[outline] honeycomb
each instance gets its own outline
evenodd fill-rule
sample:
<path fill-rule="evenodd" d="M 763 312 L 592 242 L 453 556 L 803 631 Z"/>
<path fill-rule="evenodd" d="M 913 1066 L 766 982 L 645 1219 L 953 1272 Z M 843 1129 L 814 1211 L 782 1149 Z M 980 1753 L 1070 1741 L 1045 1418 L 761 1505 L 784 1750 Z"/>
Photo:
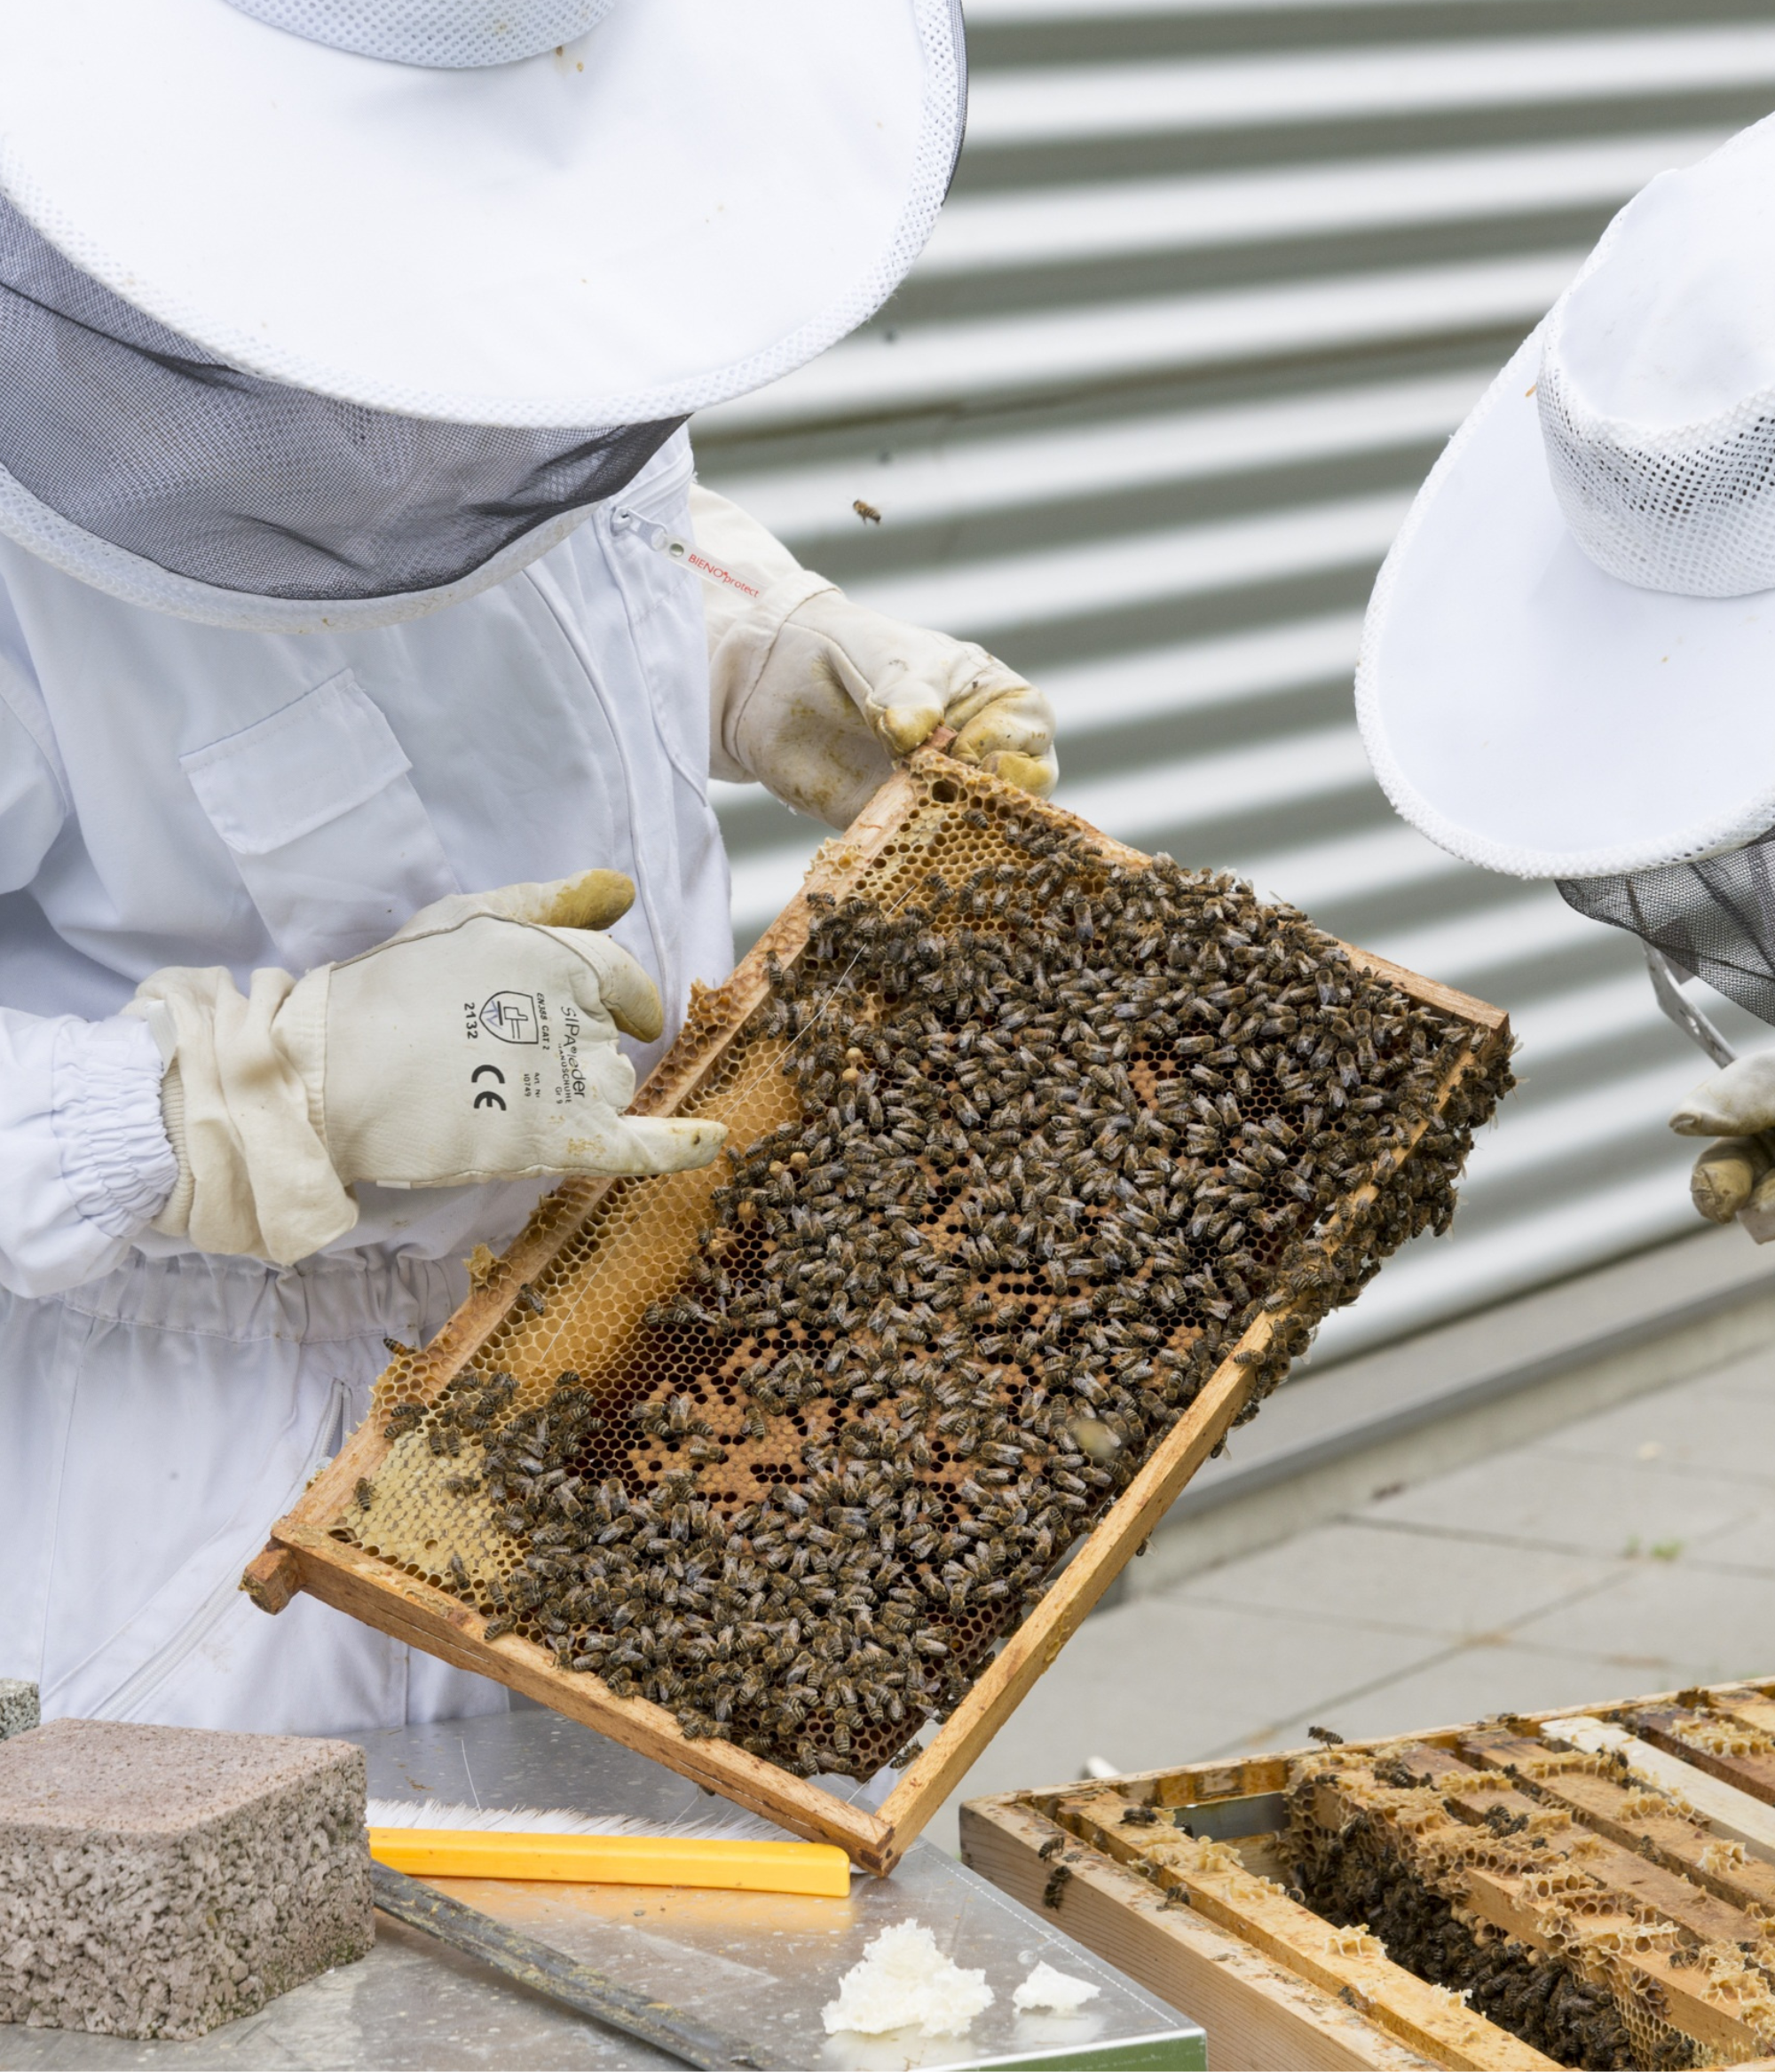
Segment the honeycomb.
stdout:
<path fill-rule="evenodd" d="M 1715 1714 L 1673 1722 L 1671 1731 L 1676 1738 L 1703 1752 L 1729 1757 L 1775 1755 L 1775 1739 L 1750 1723 Z"/>
<path fill-rule="evenodd" d="M 833 894 L 810 893 L 805 937 L 769 959 L 767 998 L 741 1019 L 730 988 L 700 998 L 675 1052 L 710 1066 L 675 1111 L 727 1122 L 730 1155 L 705 1172 L 560 1190 L 549 1210 L 567 1236 L 463 1370 L 442 1388 L 422 1358 L 399 1350 L 376 1396 L 392 1445 L 332 1530 L 359 1546 L 551 1650 L 558 1670 L 671 1708 L 685 1735 L 726 1737 L 797 1774 L 872 1775 L 952 1707 L 1258 1316 L 1275 1318 L 1243 1412 L 1251 1415 L 1328 1309 L 1354 1294 L 1398 1243 L 1447 1222 L 1471 1133 L 1510 1082 L 1499 1047 L 1372 974 L 1290 908 L 1263 905 L 1235 880 L 1118 850 L 1066 816 L 979 774 L 921 758 L 911 809 L 868 858 L 827 845 Z"/>

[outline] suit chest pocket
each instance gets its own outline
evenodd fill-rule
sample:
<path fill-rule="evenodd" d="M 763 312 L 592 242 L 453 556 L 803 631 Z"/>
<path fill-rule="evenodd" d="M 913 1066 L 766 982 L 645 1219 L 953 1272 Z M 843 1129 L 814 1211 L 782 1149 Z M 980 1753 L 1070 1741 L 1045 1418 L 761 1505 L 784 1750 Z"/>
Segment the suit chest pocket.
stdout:
<path fill-rule="evenodd" d="M 286 963 L 296 971 L 349 956 L 383 940 L 421 906 L 461 887 L 409 773 L 411 765 L 384 716 L 347 669 L 248 728 L 189 752 L 179 760 L 201 806 L 232 855 L 247 890 Z"/>

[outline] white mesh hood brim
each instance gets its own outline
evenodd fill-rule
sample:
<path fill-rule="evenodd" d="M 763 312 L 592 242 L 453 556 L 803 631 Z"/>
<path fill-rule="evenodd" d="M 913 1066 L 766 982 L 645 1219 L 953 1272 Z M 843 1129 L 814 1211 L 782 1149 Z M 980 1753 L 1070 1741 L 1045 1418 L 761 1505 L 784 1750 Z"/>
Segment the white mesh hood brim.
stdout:
<path fill-rule="evenodd" d="M 1448 446 L 1423 487 L 1383 567 L 1368 611 L 1355 684 L 1359 725 L 1377 779 L 1399 814 L 1447 851 L 1485 868 L 1520 877 L 1596 878 L 1709 855 L 1743 844 L 1775 823 L 1775 591 L 1730 598 L 1685 597 L 1630 586 L 1597 569 L 1570 534 L 1550 479 L 1535 398 L 1542 336 L 1537 328 L 1512 359 Z"/>
<path fill-rule="evenodd" d="M 329 45 L 402 63 L 469 67 L 501 64 L 542 52 L 589 31 L 608 10 L 610 0 L 229 0 L 229 4 L 275 26 Z"/>
<path fill-rule="evenodd" d="M 231 590 L 170 572 L 74 524 L 29 494 L 9 472 L 0 467 L 0 533 L 45 563 L 125 603 L 211 626 L 245 632 L 283 634 L 364 631 L 405 622 L 493 588 L 548 553 L 591 516 L 589 506 L 575 510 L 534 527 L 455 581 L 427 589 L 361 599 L 315 600 L 272 598 Z"/>
<path fill-rule="evenodd" d="M 247 371 L 388 412 L 493 426 L 634 423 L 682 415 L 759 387 L 810 360 L 870 315 L 898 283 L 928 236 L 958 148 L 964 100 L 960 25 L 952 0 L 619 0 L 599 27 L 561 51 L 489 70 L 427 71 L 339 51 L 283 32 L 216 0 L 59 0 L 53 9 L 0 0 L 0 189 L 78 266 L 152 316 Z"/>

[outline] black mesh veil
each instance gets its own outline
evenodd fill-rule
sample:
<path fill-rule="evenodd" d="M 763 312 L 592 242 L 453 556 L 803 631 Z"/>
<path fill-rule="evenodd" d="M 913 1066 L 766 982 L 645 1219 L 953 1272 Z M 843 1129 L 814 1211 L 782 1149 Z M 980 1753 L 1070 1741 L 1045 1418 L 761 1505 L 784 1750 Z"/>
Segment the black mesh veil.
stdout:
<path fill-rule="evenodd" d="M 0 465 L 36 501 L 85 532 L 182 577 L 248 597 L 339 603 L 391 597 L 457 582 L 537 526 L 620 492 L 683 420 L 595 429 L 507 429 L 406 417 L 345 403 L 239 371 L 140 312 L 74 265 L 0 195 Z"/>
<path fill-rule="evenodd" d="M 1632 933 L 1764 1021 L 1775 1025 L 1775 829 L 1743 847 L 1716 857 L 1600 878 L 1557 881 L 1566 902 L 1581 913 Z"/>

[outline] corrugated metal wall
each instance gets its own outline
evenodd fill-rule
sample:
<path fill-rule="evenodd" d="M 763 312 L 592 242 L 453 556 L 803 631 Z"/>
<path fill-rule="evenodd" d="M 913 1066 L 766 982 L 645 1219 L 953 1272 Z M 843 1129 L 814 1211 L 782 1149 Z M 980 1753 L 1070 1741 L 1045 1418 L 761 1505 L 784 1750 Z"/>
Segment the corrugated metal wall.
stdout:
<path fill-rule="evenodd" d="M 1046 687 L 1061 717 L 1062 801 L 1117 836 L 1190 863 L 1235 867 L 1345 937 L 1510 1008 L 1520 1031 L 1523 1088 L 1476 1154 L 1455 1235 L 1399 1260 L 1321 1340 L 1321 1358 L 1352 1351 L 1691 1227 L 1682 1151 L 1661 1117 L 1706 1066 L 1660 1018 L 1632 944 L 1571 913 L 1553 893 L 1460 866 L 1395 820 L 1369 777 L 1351 719 L 1350 679 L 1362 605 L 1387 543 L 1440 446 L 1629 193 L 1775 107 L 1775 20 L 1754 0 L 976 0 L 970 11 L 973 111 L 955 189 L 927 254 L 880 318 L 809 369 L 695 426 L 704 477 L 753 510 L 812 565 L 886 611 L 980 639 Z M 781 905 L 821 832 L 752 788 L 722 787 L 742 945 Z M 879 528 L 853 515 L 856 497 L 882 510 Z M 1755 1024 L 1722 1010 L 1735 1041 Z"/>

